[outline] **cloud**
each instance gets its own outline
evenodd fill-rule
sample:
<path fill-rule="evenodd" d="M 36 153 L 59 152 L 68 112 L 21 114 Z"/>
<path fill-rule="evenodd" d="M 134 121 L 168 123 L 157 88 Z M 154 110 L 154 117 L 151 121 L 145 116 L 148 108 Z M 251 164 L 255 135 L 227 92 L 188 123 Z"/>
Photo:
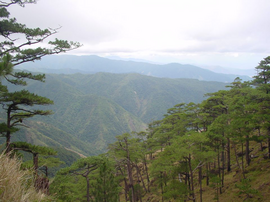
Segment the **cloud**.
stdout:
<path fill-rule="evenodd" d="M 235 55 L 240 54 L 237 58 L 241 59 L 241 55 L 245 54 L 266 55 L 270 53 L 269 38 L 270 33 L 269 18 L 270 1 L 266 0 L 255 1 L 251 0 L 241 0 L 237 1 L 233 0 L 220 1 L 212 0 L 165 0 L 138 0 L 134 1 L 130 0 L 101 0 L 97 1 L 81 0 L 39 0 L 37 4 L 27 5 L 24 9 L 17 6 L 10 7 L 10 11 L 19 21 L 33 27 L 52 28 L 62 26 L 57 37 L 58 38 L 82 42 L 85 46 L 72 52 L 75 54 L 107 54 L 130 55 L 134 52 L 134 56 L 139 55 L 153 54 L 161 56 L 168 54 L 168 58 L 181 55 L 178 59 L 185 55 L 196 55 L 197 58 L 213 58 L 220 54 L 224 59 L 228 59 L 227 53 Z"/>

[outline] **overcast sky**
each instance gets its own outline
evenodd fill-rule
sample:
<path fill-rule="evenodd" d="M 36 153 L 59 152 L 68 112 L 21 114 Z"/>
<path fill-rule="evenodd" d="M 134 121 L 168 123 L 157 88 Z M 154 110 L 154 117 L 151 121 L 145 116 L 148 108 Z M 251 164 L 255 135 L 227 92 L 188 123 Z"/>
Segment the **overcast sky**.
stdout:
<path fill-rule="evenodd" d="M 17 18 L 18 22 L 24 23 L 30 27 L 53 28 L 62 27 L 56 37 L 62 39 L 77 41 L 84 45 L 79 49 L 69 52 L 69 54 L 85 55 L 116 56 L 128 58 L 138 58 L 158 62 L 178 62 L 184 64 L 218 65 L 232 68 L 253 69 L 264 58 L 270 55 L 270 0 L 264 0 L 38 0 L 37 4 L 29 4 L 24 8 L 12 5 L 9 9 L 11 15 Z"/>

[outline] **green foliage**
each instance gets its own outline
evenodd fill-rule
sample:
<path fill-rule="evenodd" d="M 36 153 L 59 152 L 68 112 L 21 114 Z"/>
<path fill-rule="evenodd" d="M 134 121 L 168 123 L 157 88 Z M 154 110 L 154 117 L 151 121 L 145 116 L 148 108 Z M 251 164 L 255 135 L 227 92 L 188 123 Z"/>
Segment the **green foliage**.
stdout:
<path fill-rule="evenodd" d="M 48 168 L 57 167 L 62 164 L 64 164 L 66 163 L 62 161 L 61 162 L 59 158 L 52 157 L 42 156 L 44 157 L 40 157 L 39 160 L 39 165 L 48 167 Z"/>
<path fill-rule="evenodd" d="M 203 200 L 206 194 L 209 201 L 213 199 L 219 201 L 228 197 L 237 190 L 240 198 L 246 200 L 262 200 L 262 195 L 258 194 L 257 188 L 266 186 L 269 183 L 255 184 L 254 180 L 261 181 L 252 176 L 255 172 L 249 172 L 256 167 L 254 163 L 265 161 L 261 158 L 270 158 L 263 153 L 263 145 L 269 144 L 269 98 L 267 93 L 238 78 L 228 86 L 230 89 L 207 94 L 208 99 L 199 104 L 191 102 L 187 104 L 183 103 L 178 104 L 168 109 L 162 120 L 154 121 L 148 125 L 148 129 L 142 132 L 124 133 L 116 137 L 117 141 L 109 145 L 108 155 L 115 160 L 116 167 L 108 166 L 106 161 L 100 161 L 95 158 L 80 160 L 69 168 L 63 169 L 60 173 L 71 173 L 80 175 L 87 173 L 84 177 L 91 176 L 91 189 L 89 188 L 94 201 L 103 201 L 104 186 L 108 189 L 114 186 L 108 184 L 119 183 L 115 178 L 115 174 L 119 175 L 119 179 L 123 189 L 120 199 L 124 198 L 128 201 L 148 201 L 152 200 L 163 201 L 172 201 Z M 255 149 L 249 146 L 255 147 L 259 141 L 261 149 L 256 152 L 257 156 L 249 154 Z M 71 185 L 66 184 L 67 189 L 71 192 L 79 195 Z M 232 185 L 236 184 L 233 188 L 227 184 L 230 180 Z M 102 162 L 96 168 L 94 162 Z M 251 156 L 261 159 L 252 161 Z M 90 165 L 93 170 L 86 172 Z M 65 196 L 68 192 L 59 191 Z M 261 171 L 256 170 L 256 176 Z M 85 186 L 80 188 L 85 192 Z M 78 187 L 81 180 L 77 180 Z M 117 193 L 117 188 L 112 192 Z M 241 179 L 237 183 L 237 177 Z M 69 180 L 74 182 L 75 178 Z M 246 160 L 244 163 L 244 155 Z"/>
<path fill-rule="evenodd" d="M 127 160 L 127 158 L 132 161 L 136 161 L 137 157 L 138 159 L 140 155 L 140 153 L 138 153 L 140 144 L 138 139 L 131 136 L 132 135 L 128 133 L 124 133 L 124 134 L 117 136 L 116 137 L 117 141 L 113 144 L 110 144 L 108 148 L 109 148 L 110 152 L 108 153 L 112 153 L 113 157 L 118 159 L 121 160 Z"/>
<path fill-rule="evenodd" d="M 250 183 L 250 179 L 246 178 L 248 179 L 242 179 L 240 183 L 236 184 L 235 183 L 235 187 L 239 189 L 239 191 L 238 195 L 242 197 L 246 197 L 242 200 L 245 201 L 254 201 L 254 197 L 257 196 L 257 197 L 261 195 L 260 194 L 258 190 L 251 187 Z M 259 199 L 255 199 L 258 200 L 259 202 Z"/>
<path fill-rule="evenodd" d="M 59 175 L 58 173 L 54 179 L 51 185 L 50 186 L 50 193 L 51 193 L 56 196 L 58 202 L 69 202 L 78 201 L 76 202 L 83 201 L 85 198 L 85 189 L 86 191 L 85 181 L 82 177 L 78 176 L 64 175 Z"/>
<path fill-rule="evenodd" d="M 11 0 L 9 1 L 0 2 L 0 35 L 2 36 L 2 40 L 0 43 L 0 77 L 5 79 L 8 83 L 15 85 L 25 86 L 29 80 L 34 80 L 44 82 L 45 76 L 44 74 L 34 74 L 22 71 L 14 71 L 14 66 L 27 62 L 41 59 L 43 56 L 60 53 L 74 48 L 78 48 L 81 44 L 57 39 L 53 41 L 48 42 L 51 48 L 40 47 L 36 48 L 30 48 L 37 44 L 41 45 L 44 40 L 57 32 L 57 29 L 51 29 L 29 28 L 25 25 L 17 22 L 15 18 L 10 18 L 9 7 L 15 4 L 22 6 L 28 3 L 33 3 L 36 1 L 15 1 Z M 6 152 L 10 152 L 11 134 L 18 130 L 17 126 L 27 126 L 22 123 L 24 119 L 32 117 L 36 115 L 48 115 L 52 113 L 50 110 L 41 110 L 30 108 L 36 105 L 46 105 L 53 104 L 53 101 L 45 97 L 39 96 L 24 89 L 19 91 L 9 92 L 1 79 L 0 88 L 1 91 L 0 96 L 0 102 L 6 114 L 6 121 L 1 124 L 1 135 L 6 138 Z M 20 35 L 20 40 L 16 37 Z"/>
<path fill-rule="evenodd" d="M 59 171 L 57 177 L 59 174 L 61 180 L 63 175 L 74 175 L 77 177 L 75 178 L 80 177 L 77 179 L 83 178 L 85 179 L 83 181 L 87 180 L 86 181 L 86 185 L 87 183 L 86 190 L 86 194 L 82 195 L 80 190 L 80 195 L 75 195 L 76 200 L 84 200 L 86 196 L 86 200 L 89 201 L 91 196 L 90 195 L 90 181 L 91 177 L 89 176 L 93 171 L 97 170 L 99 166 L 102 162 L 102 158 L 95 156 L 93 157 L 81 158 L 69 167 L 64 168 Z M 72 189 L 72 185 L 71 188 L 69 182 L 65 184 L 66 181 L 63 182 L 59 182 L 64 184 L 61 185 L 53 186 L 52 191 L 55 192 L 60 192 L 62 196 L 58 196 L 61 200 L 65 199 L 65 200 L 69 201 L 70 199 L 66 192 L 66 190 L 73 193 L 74 195 L 77 191 L 77 189 Z M 57 182 L 59 180 L 56 180 L 56 184 Z M 85 190 L 85 188 L 82 189 Z"/>
<path fill-rule="evenodd" d="M 85 179 L 89 180 L 89 199 L 96 202 L 111 201 L 118 201 L 118 198 L 120 189 L 118 180 L 115 176 L 114 169 L 114 164 L 108 160 L 105 156 L 98 156 L 94 157 L 89 157 L 80 159 L 73 164 L 69 167 L 61 169 L 57 174 L 54 180 L 50 189 L 52 193 L 57 193 L 59 201 L 81 201 L 85 200 L 85 192 L 87 192 L 87 187 L 85 181 Z"/>
<path fill-rule="evenodd" d="M 33 155 L 33 161 L 35 172 L 38 168 L 38 155 L 56 155 L 56 151 L 45 146 L 35 145 L 25 142 L 28 138 L 23 139 L 23 142 L 12 142 L 11 135 L 18 131 L 21 126 L 28 127 L 25 123 L 25 119 L 31 118 L 37 115 L 48 115 L 52 114 L 52 110 L 47 110 L 37 109 L 36 105 L 44 106 L 53 104 L 53 101 L 48 98 L 40 96 L 25 89 L 21 89 L 16 91 L 11 91 L 9 90 L 5 81 L 10 85 L 19 86 L 26 86 L 30 80 L 44 82 L 45 78 L 45 74 L 34 74 L 23 71 L 15 71 L 14 66 L 31 61 L 39 60 L 44 56 L 59 53 L 78 48 L 81 44 L 62 40 L 49 41 L 47 45 L 43 41 L 57 32 L 57 29 L 51 29 L 29 28 L 25 25 L 17 22 L 15 18 L 10 18 L 9 7 L 17 4 L 23 7 L 26 3 L 34 3 L 37 1 L 31 0 L 27 0 L 23 1 L 19 0 L 0 1 L 0 34 L 1 38 L 0 47 L 0 75 L 1 79 L 0 86 L 0 103 L 5 114 L 4 122 L 0 124 L 1 129 L 0 130 L 1 136 L 5 137 L 6 141 L 6 147 L 5 152 L 8 153 L 12 149 L 16 151 L 21 150 L 32 153 Z M 55 162 L 55 159 L 47 159 L 47 162 L 43 161 L 43 165 L 46 164 L 46 177 L 48 166 L 55 166 L 61 162 Z M 26 196 L 25 199 L 18 199 L 14 196 L 13 200 L 18 201 L 41 201 L 41 199 L 28 199 Z M 40 189 L 40 185 L 36 185 L 35 189 Z M 35 45 L 45 45 L 44 47 L 38 47 Z M 7 196 L 5 200 L 9 201 Z M 20 191 L 12 190 L 16 192 Z"/>
<path fill-rule="evenodd" d="M 29 144 L 31 143 L 23 142 L 13 142 L 11 145 L 11 147 L 15 150 L 20 150 L 32 153 L 37 153 L 43 155 L 56 155 L 57 153 L 54 149 L 47 147 L 35 145 Z"/>
<path fill-rule="evenodd" d="M 48 55 L 55 54 L 68 51 L 81 46 L 78 42 L 69 42 L 65 40 L 61 40 L 57 39 L 48 42 L 51 48 L 46 48 L 46 46 L 43 47 L 31 48 L 32 45 L 39 44 L 41 45 L 41 42 L 56 33 L 57 33 L 57 29 L 45 29 L 43 30 L 39 28 L 29 28 L 24 24 L 18 23 L 15 18 L 9 18 L 10 14 L 8 10 L 9 6 L 13 4 L 18 4 L 22 6 L 28 3 L 33 3 L 36 1 L 11 1 L 1 2 L 0 13 L 1 13 L 0 18 L 1 18 L 0 23 L 0 35 L 5 39 L 0 44 L 1 47 L 0 52 L 0 58 L 2 58 L 6 55 L 9 54 L 13 56 L 10 61 L 15 65 L 21 64 L 27 62 L 41 59 L 43 56 Z M 18 42 L 17 35 L 20 34 L 20 42 Z"/>
<path fill-rule="evenodd" d="M 215 176 L 211 176 L 210 181 L 211 185 L 210 183 L 210 187 L 214 188 L 216 190 L 215 193 L 213 200 L 219 201 L 220 195 L 219 193 L 221 186 L 222 188 L 221 179 L 219 176 L 213 175 Z"/>
<path fill-rule="evenodd" d="M 82 158 L 78 160 L 69 167 L 61 169 L 59 172 L 59 173 L 63 175 L 71 173 L 74 173 L 80 175 L 84 173 L 84 169 L 89 169 L 93 167 L 94 171 L 102 161 L 102 159 L 101 158 L 97 156 L 93 156 L 93 157 Z"/>
<path fill-rule="evenodd" d="M 173 199 L 175 201 L 181 201 L 181 202 L 185 201 L 189 193 L 189 191 L 187 185 L 182 182 L 181 182 L 178 180 L 172 180 L 165 188 L 163 196 L 164 196 L 164 199 L 168 200 Z"/>
<path fill-rule="evenodd" d="M 95 181 L 91 183 L 91 193 L 94 198 L 93 201 L 98 202 L 114 201 L 118 201 L 119 195 L 120 190 L 121 188 L 117 179 L 114 172 L 114 167 L 111 161 L 110 163 L 109 160 L 104 157 L 104 162 L 99 166 L 98 170 L 99 172 L 93 177 Z"/>
<path fill-rule="evenodd" d="M 144 76 L 137 74 L 126 74 L 120 75 L 102 73 L 93 75 L 83 75 L 79 74 L 73 75 L 46 75 L 46 83 L 42 83 L 35 81 L 29 81 L 25 89 L 31 92 L 37 93 L 54 101 L 54 106 L 45 106 L 40 109 L 55 111 L 50 117 L 35 117 L 35 121 L 38 121 L 36 125 L 42 127 L 42 133 L 47 135 L 54 140 L 61 144 L 61 139 L 65 141 L 69 137 L 58 139 L 59 135 L 63 136 L 68 134 L 73 137 L 75 142 L 82 140 L 91 146 L 84 146 L 79 150 L 88 150 L 87 153 L 78 150 L 78 145 L 75 150 L 86 155 L 91 155 L 103 152 L 107 149 L 107 145 L 115 141 L 115 136 L 126 132 L 146 130 L 146 124 L 156 119 L 161 118 L 168 108 L 176 104 L 180 101 L 186 102 L 190 100 L 196 103 L 200 102 L 203 98 L 203 94 L 207 92 L 213 92 L 219 89 L 224 88 L 225 84 L 213 82 L 206 82 L 183 79 L 163 79 Z M 21 86 L 9 86 L 10 91 L 18 91 L 22 89 Z M 45 123 L 49 127 L 45 130 L 41 123 Z M 61 133 L 54 130 L 54 129 L 63 131 Z M 53 137 L 52 133 L 58 133 Z M 32 129 L 34 124 L 30 123 Z M 91 152 L 88 151 L 92 148 Z"/>
<path fill-rule="evenodd" d="M 256 67 L 257 73 L 257 75 L 253 77 L 254 79 L 252 83 L 258 87 L 258 89 L 262 90 L 268 94 L 269 93 L 270 71 L 270 56 L 267 57 L 260 61 L 259 65 Z"/>

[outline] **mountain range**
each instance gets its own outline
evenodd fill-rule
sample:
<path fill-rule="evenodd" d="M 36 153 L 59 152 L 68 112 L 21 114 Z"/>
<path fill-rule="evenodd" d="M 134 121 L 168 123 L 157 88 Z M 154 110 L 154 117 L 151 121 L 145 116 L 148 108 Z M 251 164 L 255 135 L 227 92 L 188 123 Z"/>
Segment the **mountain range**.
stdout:
<path fill-rule="evenodd" d="M 26 63 L 18 66 L 18 68 L 36 72 L 53 73 L 63 74 L 86 73 L 91 74 L 100 72 L 117 73 L 115 74 L 126 73 L 138 73 L 144 75 L 152 76 L 162 78 L 189 78 L 207 81 L 216 81 L 229 83 L 233 81 L 236 77 L 240 77 L 242 80 L 246 81 L 252 79 L 248 76 L 242 75 L 226 74 L 218 73 L 192 65 L 175 63 L 165 64 L 153 64 L 145 62 L 128 61 L 118 60 L 114 60 L 93 55 L 80 56 L 68 55 L 53 55 L 51 56 L 45 56 L 42 60 L 31 63 Z"/>
<path fill-rule="evenodd" d="M 167 110 L 177 104 L 190 102 L 199 103 L 203 100 L 206 93 L 215 92 L 222 89 L 226 89 L 227 82 L 232 82 L 238 75 L 219 74 L 192 65 L 170 64 L 164 65 L 152 64 L 141 62 L 112 60 L 95 56 L 71 56 L 62 55 L 58 56 L 49 56 L 39 61 L 24 64 L 17 67 L 23 70 L 41 73 L 46 73 L 46 82 L 29 81 L 28 85 L 24 87 L 9 85 L 9 91 L 16 91 L 25 88 L 31 92 L 49 98 L 54 101 L 54 105 L 37 107 L 41 109 L 48 109 L 54 111 L 53 115 L 31 118 L 23 122 L 28 128 L 23 128 L 12 137 L 12 141 L 26 141 L 33 144 L 52 147 L 58 152 L 58 157 L 69 165 L 81 156 L 97 155 L 106 151 L 108 144 L 116 141 L 115 136 L 134 131 L 144 131 L 150 122 L 162 119 Z M 5 113 L 0 111 L 0 119 L 4 121 Z M 243 81 L 251 78 L 242 76 Z"/>
<path fill-rule="evenodd" d="M 53 110 L 55 114 L 45 117 L 38 117 L 32 118 L 23 123 L 30 127 L 20 131 L 18 135 L 14 135 L 13 140 L 26 140 L 30 143 L 61 148 L 67 148 L 85 155 L 92 155 L 106 151 L 108 143 L 115 142 L 115 135 L 120 135 L 126 132 L 136 131 L 138 132 L 146 129 L 148 123 L 161 119 L 168 109 L 179 103 L 186 102 L 201 102 L 204 98 L 204 94 L 217 91 L 221 89 L 225 89 L 225 83 L 217 82 L 201 81 L 194 79 L 181 79 L 159 78 L 134 73 L 128 74 L 97 73 L 95 74 L 78 74 L 47 74 L 45 83 L 34 81 L 30 81 L 26 89 L 32 92 L 49 98 L 54 101 L 54 105 L 40 108 Z M 9 86 L 11 91 L 19 90 L 23 87 L 13 86 Z"/>

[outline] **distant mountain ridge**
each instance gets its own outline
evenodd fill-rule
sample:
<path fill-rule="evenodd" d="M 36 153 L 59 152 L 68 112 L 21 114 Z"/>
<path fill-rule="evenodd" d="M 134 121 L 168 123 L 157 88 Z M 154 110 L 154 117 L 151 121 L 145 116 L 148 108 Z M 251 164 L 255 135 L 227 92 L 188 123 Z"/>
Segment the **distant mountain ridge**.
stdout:
<path fill-rule="evenodd" d="M 192 65 L 184 65 L 177 63 L 172 63 L 163 65 L 157 64 L 152 64 L 144 62 L 127 61 L 117 60 L 108 59 L 93 55 L 82 56 L 66 55 L 53 55 L 44 57 L 41 61 L 36 61 L 33 63 L 26 63 L 19 66 L 17 68 L 23 69 L 31 71 L 38 72 L 61 74 L 73 74 L 75 73 L 92 74 L 100 72 L 114 73 L 118 74 L 125 73 L 139 73 L 139 74 L 163 78 L 189 78 L 201 80 L 206 81 L 215 81 L 224 82 L 228 83 L 233 81 L 236 77 L 240 77 L 243 81 L 250 80 L 249 76 L 238 75 L 217 73 Z"/>

